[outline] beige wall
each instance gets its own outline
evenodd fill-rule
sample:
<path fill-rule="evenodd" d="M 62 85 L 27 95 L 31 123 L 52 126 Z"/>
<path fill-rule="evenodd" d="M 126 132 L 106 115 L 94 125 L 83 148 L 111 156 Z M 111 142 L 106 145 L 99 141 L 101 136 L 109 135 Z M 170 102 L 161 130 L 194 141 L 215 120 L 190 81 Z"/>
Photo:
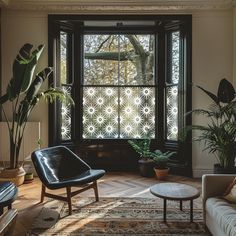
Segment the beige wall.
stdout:
<path fill-rule="evenodd" d="M 193 83 L 200 85 L 209 90 L 215 93 L 217 92 L 218 84 L 222 78 L 226 78 L 231 81 L 233 76 L 233 30 L 232 11 L 226 12 L 204 12 L 193 15 L 193 39 L 192 48 L 192 77 Z M 195 176 L 201 176 L 201 174 L 211 172 L 213 164 L 216 160 L 207 152 L 202 152 L 203 146 L 198 143 L 193 143 L 193 172 Z M 196 88 L 193 88 L 193 108 L 203 108 L 208 106 L 211 102 L 203 92 Z M 193 117 L 193 124 L 198 124 L 204 121 L 201 117 Z"/>
<path fill-rule="evenodd" d="M 32 150 L 36 150 L 38 148 L 38 144 L 36 142 L 40 137 L 40 123 L 38 122 L 28 122 L 28 123 L 25 130 L 24 135 L 22 142 L 19 158 L 20 163 L 21 162 L 27 157 L 29 157 L 26 159 L 29 159 L 32 152 Z M 0 161 L 4 161 L 8 162 L 9 160 L 10 147 L 8 130 L 7 126 L 7 122 L 0 122 L 0 131 L 1 129 L 0 136 Z"/>
<path fill-rule="evenodd" d="M 37 72 L 46 67 L 48 63 L 47 58 L 47 49 L 47 14 L 40 13 L 36 12 L 31 13 L 15 11 L 4 11 L 3 9 L 2 14 L 2 79 L 3 77 L 2 86 L 2 93 L 4 93 L 9 80 L 11 77 L 12 69 L 11 69 L 13 61 L 18 51 L 22 45 L 26 43 L 30 43 L 34 45 L 45 44 L 45 49 L 37 69 Z M 40 102 L 39 106 L 37 106 L 32 114 L 31 113 L 30 121 L 36 121 L 40 122 L 41 130 L 41 138 L 43 141 L 43 146 L 47 146 L 48 142 L 48 107 L 44 102 Z M 37 140 L 34 141 L 37 142 Z"/>
<path fill-rule="evenodd" d="M 216 91 L 219 80 L 224 77 L 232 81 L 233 71 L 233 16 L 232 11 L 224 11 L 212 12 L 202 11 L 202 12 L 193 12 L 193 82 L 203 86 L 209 90 Z M 11 64 L 18 50 L 24 43 L 29 42 L 36 45 L 42 43 L 47 46 L 47 14 L 36 12 L 31 13 L 25 12 L 16 12 L 3 10 L 2 15 L 2 52 L 3 64 L 2 68 L 3 88 L 5 89 L 7 83 L 11 75 Z M 211 171 L 214 159 L 209 157 L 207 152 L 202 152 L 202 147 L 195 143 L 193 146 L 193 170 L 195 175 L 200 175 L 203 173 Z M 41 135 L 45 146 L 48 140 L 47 105 L 41 104 L 31 116 L 31 121 L 40 121 L 42 130 Z M 193 108 L 204 107 L 210 101 L 198 90 L 193 88 Z M 47 65 L 47 47 L 43 56 L 41 68 Z M 196 123 L 203 120 L 194 118 L 192 122 Z"/>

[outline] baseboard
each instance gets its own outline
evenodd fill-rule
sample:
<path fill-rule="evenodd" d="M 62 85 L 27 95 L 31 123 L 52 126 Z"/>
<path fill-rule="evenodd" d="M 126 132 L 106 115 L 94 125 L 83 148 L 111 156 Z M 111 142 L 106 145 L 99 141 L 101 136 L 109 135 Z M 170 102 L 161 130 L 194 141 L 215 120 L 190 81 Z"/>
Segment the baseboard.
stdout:
<path fill-rule="evenodd" d="M 203 176 L 201 175 L 208 174 L 212 174 L 213 173 L 213 169 L 193 169 L 193 177 L 196 178 L 200 178 Z"/>

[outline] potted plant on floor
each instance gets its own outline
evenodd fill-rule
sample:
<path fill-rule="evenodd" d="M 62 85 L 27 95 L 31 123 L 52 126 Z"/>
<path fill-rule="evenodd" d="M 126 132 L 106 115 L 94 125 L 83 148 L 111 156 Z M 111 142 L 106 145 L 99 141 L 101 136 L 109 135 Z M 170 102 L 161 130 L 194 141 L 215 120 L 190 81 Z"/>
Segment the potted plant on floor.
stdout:
<path fill-rule="evenodd" d="M 210 109 L 196 109 L 190 112 L 197 115 L 201 115 L 208 119 L 208 123 L 205 125 L 193 125 L 186 128 L 186 133 L 191 130 L 195 130 L 200 131 L 200 134 L 196 136 L 193 140 L 198 141 L 203 141 L 205 145 L 205 150 L 209 150 L 209 153 L 213 153 L 218 161 L 218 163 L 214 165 L 214 173 L 236 173 L 235 165 L 236 149 L 236 111 L 235 90 L 233 86 L 230 82 L 223 78 L 219 83 L 217 95 L 210 92 L 199 86 L 197 87 L 199 88 L 212 99 L 213 102 L 209 108 Z"/>
<path fill-rule="evenodd" d="M 128 140 L 128 142 L 134 150 L 134 151 L 138 153 L 140 159 L 138 160 L 139 168 L 141 176 L 148 177 L 152 177 L 154 174 L 153 168 L 154 166 L 154 162 L 152 159 L 152 154 L 150 150 L 150 146 L 151 140 L 149 139 L 144 139 L 140 140 Z"/>
<path fill-rule="evenodd" d="M 35 75 L 35 69 L 45 46 L 40 45 L 32 52 L 33 45 L 29 44 L 25 44 L 20 50 L 13 63 L 12 72 L 12 77 L 7 87 L 6 94 L 0 97 L 0 107 L 4 118 L 7 123 L 9 134 L 10 147 L 9 160 L 9 167 L 4 169 L 0 174 L 0 178 L 11 181 L 18 185 L 23 184 L 25 172 L 19 160 L 19 155 L 24 132 L 29 117 L 33 109 L 43 97 L 47 101 L 52 102 L 58 99 L 62 102 L 66 102 L 73 103 L 73 101 L 69 95 L 59 88 L 51 88 L 40 91 L 41 86 L 46 79 L 47 79 L 53 70 L 50 68 L 46 68 Z M 6 113 L 6 104 L 12 108 L 10 113 Z"/>
<path fill-rule="evenodd" d="M 166 179 L 166 177 L 168 176 L 169 170 L 169 166 L 168 168 L 167 163 L 170 159 L 175 153 L 176 152 L 172 152 L 168 151 L 167 152 L 163 152 L 160 150 L 155 150 L 152 154 L 153 160 L 155 164 L 154 169 L 154 170 L 156 174 L 157 179 L 162 180 Z"/>

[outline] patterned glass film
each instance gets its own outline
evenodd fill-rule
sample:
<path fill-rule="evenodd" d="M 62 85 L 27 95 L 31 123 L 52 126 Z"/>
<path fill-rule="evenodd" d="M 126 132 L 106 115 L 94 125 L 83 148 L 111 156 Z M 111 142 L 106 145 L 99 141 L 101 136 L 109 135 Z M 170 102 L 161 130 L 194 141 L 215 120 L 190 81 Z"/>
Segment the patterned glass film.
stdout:
<path fill-rule="evenodd" d="M 83 138 L 95 139 L 100 138 L 112 139 L 115 138 L 145 138 L 147 134 L 151 137 L 155 138 L 155 94 L 154 71 L 154 49 L 155 35 L 84 35 L 84 69 L 83 92 Z M 102 85 L 106 87 L 100 87 Z"/>
<path fill-rule="evenodd" d="M 113 138 L 118 138 L 118 123 L 117 119 L 118 109 L 117 99 L 118 95 L 118 88 L 114 87 L 88 87 L 83 89 L 83 94 L 83 138 L 92 138 L 97 139 L 108 138 L 106 139 Z"/>
<path fill-rule="evenodd" d="M 171 86 L 173 87 L 168 87 L 166 90 L 167 95 L 166 93 L 167 112 L 167 139 L 170 140 L 177 140 L 178 136 L 178 87 L 176 86 Z"/>
<path fill-rule="evenodd" d="M 62 102 L 61 111 L 61 134 L 62 140 L 67 140 L 71 139 L 71 105 L 70 105 L 63 103 Z M 62 89 L 69 95 L 71 95 L 71 87 L 67 86 L 62 86 Z"/>
<path fill-rule="evenodd" d="M 178 86 L 180 74 L 180 33 L 181 32 L 177 31 L 171 33 L 171 59 L 170 57 L 171 65 L 171 77 L 170 79 L 171 83 L 166 89 L 166 130 L 167 128 L 166 136 L 167 140 L 172 140 L 176 141 L 178 138 Z"/>
<path fill-rule="evenodd" d="M 171 63 L 172 67 L 171 70 L 172 74 L 171 79 L 172 83 L 176 84 L 177 83 L 179 82 L 180 68 L 180 32 L 178 31 L 176 32 L 172 32 L 171 36 L 172 46 L 172 53 Z"/>
<path fill-rule="evenodd" d="M 68 76 L 68 64 L 67 60 L 68 56 L 68 33 L 61 31 L 60 34 L 60 83 L 62 84 L 62 88 L 67 94 L 71 95 L 71 87 L 66 85 L 67 84 Z M 61 106 L 61 139 L 63 140 L 67 140 L 71 139 L 71 105 L 66 104 L 62 103 Z"/>
<path fill-rule="evenodd" d="M 141 87 L 135 88 L 128 87 L 124 88 L 121 88 L 120 95 L 121 93 L 120 100 L 120 138 L 141 138 L 147 136 L 154 138 L 155 136 L 155 89 L 151 87 L 145 87 L 139 88 Z"/>

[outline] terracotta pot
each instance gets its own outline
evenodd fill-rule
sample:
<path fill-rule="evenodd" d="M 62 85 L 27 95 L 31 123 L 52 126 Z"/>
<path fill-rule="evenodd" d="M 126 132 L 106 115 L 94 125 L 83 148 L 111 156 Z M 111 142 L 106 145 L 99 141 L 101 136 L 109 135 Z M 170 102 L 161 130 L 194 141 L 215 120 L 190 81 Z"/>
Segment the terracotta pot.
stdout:
<path fill-rule="evenodd" d="M 18 168 L 14 169 L 5 169 L 1 171 L 0 176 L 0 182 L 5 182 L 7 181 L 12 182 L 17 186 L 19 186 L 23 184 L 24 183 L 25 171 L 22 166 Z"/>
<path fill-rule="evenodd" d="M 162 169 L 154 168 L 154 170 L 156 174 L 157 179 L 161 180 L 165 180 L 167 177 L 169 172 L 169 168 Z"/>

